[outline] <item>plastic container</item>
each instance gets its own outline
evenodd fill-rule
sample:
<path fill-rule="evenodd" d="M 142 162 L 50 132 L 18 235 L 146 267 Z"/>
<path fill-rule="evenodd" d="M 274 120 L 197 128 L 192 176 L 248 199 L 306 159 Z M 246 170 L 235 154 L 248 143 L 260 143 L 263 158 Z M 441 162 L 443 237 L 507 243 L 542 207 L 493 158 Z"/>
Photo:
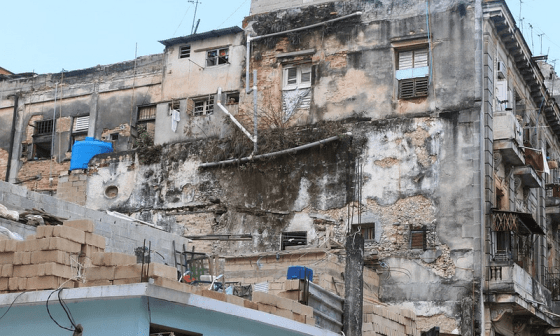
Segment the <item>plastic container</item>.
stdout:
<path fill-rule="evenodd" d="M 87 169 L 89 161 L 96 155 L 100 154 L 113 152 L 112 144 L 105 142 L 97 140 L 91 137 L 87 137 L 82 141 L 77 141 L 72 147 L 72 155 L 71 159 L 70 170 L 83 169 Z"/>
<path fill-rule="evenodd" d="M 302 266 L 289 266 L 288 269 L 287 275 L 287 279 L 305 279 L 307 273 L 307 278 L 311 283 L 313 280 L 313 270 L 309 268 Z"/>

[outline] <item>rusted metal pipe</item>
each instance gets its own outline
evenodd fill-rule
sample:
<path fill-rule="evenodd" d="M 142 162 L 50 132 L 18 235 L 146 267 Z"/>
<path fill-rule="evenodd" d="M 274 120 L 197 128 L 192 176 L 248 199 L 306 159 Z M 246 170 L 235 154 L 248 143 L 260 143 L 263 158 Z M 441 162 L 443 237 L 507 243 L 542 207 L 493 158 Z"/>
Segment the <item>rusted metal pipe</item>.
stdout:
<path fill-rule="evenodd" d="M 199 165 L 199 168 L 208 168 L 223 165 L 237 163 L 242 163 L 259 159 L 263 158 L 267 158 L 290 153 L 295 153 L 298 151 L 310 148 L 330 142 L 337 140 L 341 138 L 341 136 L 334 136 L 329 138 L 300 146 L 276 152 L 275 152 L 237 159 L 233 159 L 222 161 L 217 162 L 205 163 Z M 343 135 L 352 136 L 352 132 L 348 132 Z"/>

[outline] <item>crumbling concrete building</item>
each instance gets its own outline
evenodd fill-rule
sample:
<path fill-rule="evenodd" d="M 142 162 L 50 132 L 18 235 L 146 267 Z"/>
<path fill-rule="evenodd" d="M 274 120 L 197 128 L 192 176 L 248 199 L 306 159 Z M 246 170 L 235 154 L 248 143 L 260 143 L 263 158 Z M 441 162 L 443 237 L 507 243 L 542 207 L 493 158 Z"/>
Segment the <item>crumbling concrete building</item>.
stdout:
<path fill-rule="evenodd" d="M 94 93 L 98 113 L 112 118 L 89 118 L 90 125 L 112 119 L 89 134 L 115 142 L 115 152 L 94 157 L 86 171 L 73 171 L 70 175 L 43 172 L 40 180 L 28 160 L 42 154 L 41 135 L 30 131 L 41 126 L 32 116 L 59 114 L 54 101 L 63 74 L 19 79 L 13 76 L 0 82 L 0 126 L 15 133 L 0 132 L 10 182 L 22 182 L 30 188 L 56 193 L 57 197 L 76 200 L 75 193 L 85 195 L 81 202 L 90 208 L 124 213 L 193 240 L 197 251 L 231 257 L 299 248 L 340 246 L 357 231 L 366 239 L 366 264 L 380 274 L 378 300 L 413 310 L 422 331 L 438 325 L 443 333 L 466 335 L 535 335 L 559 333 L 560 248 L 557 234 L 560 200 L 558 161 L 560 157 L 560 111 L 548 86 L 554 77 L 552 68 L 535 61 L 504 0 L 461 0 L 289 1 L 254 0 L 243 30 L 233 28 L 160 41 L 166 46 L 165 53 L 127 62 L 120 73 L 92 69 L 90 77 L 80 77 L 86 110 L 92 111 Z M 83 114 L 78 107 L 68 109 L 71 89 L 64 87 L 60 103 L 68 127 L 50 126 L 56 140 L 51 172 L 67 171 L 67 151 L 73 124 Z M 121 103 L 100 109 L 102 93 L 92 84 L 113 88 Z M 64 81 L 72 81 L 72 73 L 66 73 Z"/>

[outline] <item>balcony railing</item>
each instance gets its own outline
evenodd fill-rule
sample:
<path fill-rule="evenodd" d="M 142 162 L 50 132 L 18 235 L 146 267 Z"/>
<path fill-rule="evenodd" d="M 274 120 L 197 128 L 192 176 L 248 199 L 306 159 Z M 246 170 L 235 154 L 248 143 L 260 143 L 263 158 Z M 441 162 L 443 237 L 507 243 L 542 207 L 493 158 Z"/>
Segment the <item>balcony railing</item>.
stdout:
<path fill-rule="evenodd" d="M 556 301 L 560 301 L 560 272 L 548 272 L 548 270 L 545 274 L 545 279 L 544 284 L 551 292 L 552 296 L 552 300 Z"/>

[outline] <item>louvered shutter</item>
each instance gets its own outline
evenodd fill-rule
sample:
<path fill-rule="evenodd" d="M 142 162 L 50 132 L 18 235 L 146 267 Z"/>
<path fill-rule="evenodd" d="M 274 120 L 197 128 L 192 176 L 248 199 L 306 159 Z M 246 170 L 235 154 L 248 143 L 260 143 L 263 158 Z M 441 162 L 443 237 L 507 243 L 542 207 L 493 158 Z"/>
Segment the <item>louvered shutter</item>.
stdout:
<path fill-rule="evenodd" d="M 401 70 L 413 68 L 413 51 L 404 51 L 398 53 L 399 61 L 399 70 Z"/>
<path fill-rule="evenodd" d="M 416 68 L 428 66 L 428 51 L 429 50 L 425 49 L 414 50 L 414 66 L 412 67 Z"/>
<path fill-rule="evenodd" d="M 89 116 L 83 116 L 81 117 L 76 117 L 75 116 L 72 130 L 73 128 L 73 133 L 82 132 L 87 131 L 89 127 Z"/>

